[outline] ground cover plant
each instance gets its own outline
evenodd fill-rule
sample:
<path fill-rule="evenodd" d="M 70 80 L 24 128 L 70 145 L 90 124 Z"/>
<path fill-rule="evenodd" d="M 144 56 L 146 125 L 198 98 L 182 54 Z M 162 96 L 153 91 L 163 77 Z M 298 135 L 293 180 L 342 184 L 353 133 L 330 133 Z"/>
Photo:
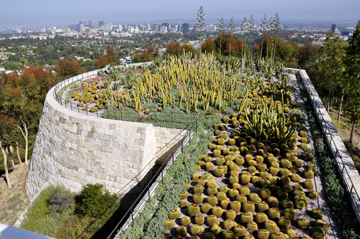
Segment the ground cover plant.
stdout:
<path fill-rule="evenodd" d="M 87 184 L 84 188 L 78 195 L 67 190 L 59 186 L 51 186 L 43 190 L 30 208 L 25 220 L 21 224 L 20 228 L 55 238 L 91 238 L 106 222 L 114 213 L 119 206 L 117 195 L 111 194 L 106 190 L 104 190 L 103 185 L 97 184 Z"/>

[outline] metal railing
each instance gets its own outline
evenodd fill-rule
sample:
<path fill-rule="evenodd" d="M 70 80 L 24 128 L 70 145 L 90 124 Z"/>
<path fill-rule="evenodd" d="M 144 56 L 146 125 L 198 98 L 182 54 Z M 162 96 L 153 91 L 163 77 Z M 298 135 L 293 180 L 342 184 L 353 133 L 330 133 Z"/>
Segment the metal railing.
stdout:
<path fill-rule="evenodd" d="M 120 238 L 126 231 L 129 227 L 133 225 L 135 219 L 141 212 L 144 208 L 146 204 L 151 198 L 155 193 L 158 186 L 165 176 L 168 170 L 173 164 L 177 158 L 183 151 L 184 147 L 189 143 L 192 136 L 196 133 L 198 126 L 198 120 L 197 118 L 186 128 L 182 132 L 186 132 L 178 143 L 177 147 L 173 147 L 170 153 L 164 162 L 159 169 L 155 174 L 149 181 L 139 195 L 132 204 L 111 232 L 107 238 L 107 239 L 116 238 Z M 180 132 L 179 135 L 182 133 Z"/>
<path fill-rule="evenodd" d="M 336 127 L 334 125 L 332 121 L 328 121 L 324 119 L 323 112 L 320 111 L 326 111 L 325 107 L 321 101 L 313 100 L 316 98 L 320 99 L 313 85 L 305 81 L 304 77 L 300 71 L 300 76 L 303 82 L 310 99 L 317 118 L 318 122 L 321 126 L 322 131 L 325 137 L 326 141 L 331 151 L 336 153 L 332 155 L 334 156 L 338 171 L 341 178 L 346 188 L 350 195 L 350 199 L 358 221 L 360 221 L 360 198 L 359 194 L 351 177 L 344 161 L 343 156 L 339 150 L 337 145 L 331 132 L 330 131 L 331 129 L 336 131 Z M 340 160 L 341 164 L 338 164 Z"/>

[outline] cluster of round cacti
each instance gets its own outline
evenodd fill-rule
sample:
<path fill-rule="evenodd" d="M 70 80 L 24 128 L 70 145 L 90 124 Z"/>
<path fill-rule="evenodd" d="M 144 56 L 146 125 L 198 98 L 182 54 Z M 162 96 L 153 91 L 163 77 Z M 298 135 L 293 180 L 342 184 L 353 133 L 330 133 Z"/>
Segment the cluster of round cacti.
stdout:
<path fill-rule="evenodd" d="M 295 228 L 291 228 L 292 222 L 300 230 L 305 230 L 312 238 L 319 239 L 324 238 L 325 234 L 329 227 L 327 223 L 322 220 L 322 213 L 320 209 L 313 209 L 310 213 L 313 223 L 296 215 L 296 209 L 305 210 L 308 205 L 308 200 L 316 199 L 318 195 L 314 188 L 313 178 L 316 167 L 313 163 L 303 162 L 311 160 L 311 155 L 303 154 L 301 158 L 285 145 L 280 145 L 269 139 L 260 141 L 246 134 L 242 127 L 232 123 L 237 122 L 241 125 L 246 125 L 246 120 L 240 115 L 235 114 L 230 117 L 226 116 L 222 118 L 222 123 L 214 124 L 215 136 L 210 138 L 209 151 L 207 155 L 202 154 L 198 156 L 199 160 L 195 168 L 200 172 L 192 176 L 192 184 L 184 184 L 184 190 L 179 195 L 179 206 L 185 216 L 181 216 L 180 211 L 176 209 L 169 211 L 169 218 L 165 222 L 165 230 L 170 230 L 171 234 L 165 234 L 165 238 L 183 238 L 187 236 L 196 238 L 223 238 L 243 238 L 274 239 L 297 238 Z M 294 133 L 288 143 L 306 143 L 306 130 Z M 304 239 L 311 238 L 303 235 Z M 178 220 L 175 224 L 174 220 Z"/>

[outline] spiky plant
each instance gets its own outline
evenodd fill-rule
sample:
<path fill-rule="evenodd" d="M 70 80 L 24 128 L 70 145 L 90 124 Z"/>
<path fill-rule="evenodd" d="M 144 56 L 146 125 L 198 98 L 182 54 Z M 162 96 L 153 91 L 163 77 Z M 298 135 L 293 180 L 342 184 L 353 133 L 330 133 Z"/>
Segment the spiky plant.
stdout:
<path fill-rule="evenodd" d="M 246 223 L 253 221 L 253 213 L 251 212 L 246 212 L 240 215 L 240 219 L 241 223 L 245 224 Z"/>
<path fill-rule="evenodd" d="M 310 225 L 308 221 L 306 219 L 302 218 L 301 218 L 297 220 L 296 224 L 298 228 L 304 230 L 310 227 L 308 226 Z"/>
<path fill-rule="evenodd" d="M 196 195 L 196 193 L 201 193 L 199 194 L 203 193 L 204 189 L 204 188 L 202 185 L 198 184 L 197 184 L 193 187 L 193 191 Z"/>
<path fill-rule="evenodd" d="M 221 207 L 217 206 L 216 206 L 212 208 L 212 214 L 216 216 L 218 218 L 220 218 L 222 215 L 224 211 Z"/>
<path fill-rule="evenodd" d="M 188 207 L 189 204 L 187 200 L 185 199 L 183 200 L 181 200 L 179 204 L 180 208 L 187 207 Z"/>
<path fill-rule="evenodd" d="M 196 204 L 192 204 L 188 206 L 187 209 L 187 214 L 191 217 L 193 217 L 200 213 L 200 207 Z"/>
<path fill-rule="evenodd" d="M 280 213 L 278 209 L 276 208 L 269 208 L 267 212 L 268 217 L 271 219 L 276 219 L 280 218 Z"/>
<path fill-rule="evenodd" d="M 296 216 L 296 214 L 293 209 L 287 208 L 283 211 L 283 216 L 287 217 L 291 220 L 294 220 Z"/>
<path fill-rule="evenodd" d="M 223 223 L 223 228 L 226 230 L 230 230 L 234 225 L 234 224 L 233 220 L 226 219 Z"/>
<path fill-rule="evenodd" d="M 240 225 L 237 225 L 232 228 L 232 229 L 236 237 L 241 237 L 245 235 L 246 233 L 246 228 L 244 226 Z"/>
<path fill-rule="evenodd" d="M 210 227 L 211 227 L 215 224 L 217 224 L 218 220 L 216 216 L 214 215 L 210 215 L 206 217 L 206 225 Z"/>
<path fill-rule="evenodd" d="M 217 225 L 219 224 L 215 224 L 210 228 L 210 232 L 215 233 L 213 234 L 217 235 L 221 232 L 221 228 Z"/>
<path fill-rule="evenodd" d="M 320 219 L 317 219 L 313 224 L 314 227 L 318 227 L 322 228 L 325 232 L 326 233 L 328 231 L 329 227 L 328 222 L 327 224 L 324 220 Z"/>
<path fill-rule="evenodd" d="M 202 225 L 205 223 L 205 217 L 201 214 L 199 214 L 195 216 L 194 220 L 195 224 Z"/>
<path fill-rule="evenodd" d="M 255 205 L 252 201 L 248 201 L 242 204 L 242 210 L 245 212 L 254 212 L 255 210 Z"/>
<path fill-rule="evenodd" d="M 270 235 L 269 231 L 265 229 L 260 229 L 262 230 L 258 230 L 256 234 L 256 238 L 259 239 L 268 239 Z"/>
<path fill-rule="evenodd" d="M 256 222 L 260 224 L 261 223 L 263 223 L 268 220 L 268 216 L 264 213 L 262 212 L 258 212 L 260 213 L 257 213 L 254 219 Z"/>
<path fill-rule="evenodd" d="M 205 203 L 201 205 L 201 212 L 206 214 L 211 210 L 212 206 L 208 203 Z"/>
<path fill-rule="evenodd" d="M 278 226 L 281 230 L 285 230 L 289 229 L 291 225 L 291 221 L 288 217 L 284 216 L 282 217 L 280 217 L 277 224 L 278 224 Z"/>
<path fill-rule="evenodd" d="M 175 222 L 174 221 L 170 219 L 166 219 L 164 222 L 164 227 L 166 230 L 170 230 L 171 229 L 175 226 Z"/>
<path fill-rule="evenodd" d="M 275 222 L 271 220 L 267 220 L 266 222 L 265 220 L 264 227 L 264 228 L 270 232 L 270 233 L 279 231 L 280 230 L 276 223 Z"/>
<path fill-rule="evenodd" d="M 180 212 L 178 210 L 174 209 L 170 210 L 168 214 L 168 218 L 173 220 L 179 218 L 180 216 Z"/>
<path fill-rule="evenodd" d="M 176 235 L 178 235 L 184 237 L 186 236 L 187 232 L 187 230 L 185 226 L 180 226 L 176 228 Z"/>
<path fill-rule="evenodd" d="M 214 195 L 209 195 L 211 196 L 207 197 L 207 202 L 212 206 L 216 206 L 218 203 L 218 198 Z"/>
<path fill-rule="evenodd" d="M 311 228 L 310 233 L 311 237 L 315 239 L 320 239 L 324 238 L 326 233 L 321 227 L 315 226 Z"/>
<path fill-rule="evenodd" d="M 190 228 L 190 234 L 193 235 L 197 235 L 201 233 L 201 231 L 202 231 L 200 226 L 196 224 L 193 224 Z"/>
<path fill-rule="evenodd" d="M 191 220 L 190 217 L 186 216 L 185 216 L 180 219 L 180 223 L 181 225 L 186 227 L 187 226 L 191 224 Z"/>
<path fill-rule="evenodd" d="M 187 193 L 185 191 L 181 191 L 179 194 L 180 199 L 182 200 L 187 198 Z"/>
<path fill-rule="evenodd" d="M 317 219 L 322 219 L 322 215 L 323 215 L 321 210 L 317 208 L 313 208 L 315 209 L 311 210 L 310 214 L 312 218 Z"/>

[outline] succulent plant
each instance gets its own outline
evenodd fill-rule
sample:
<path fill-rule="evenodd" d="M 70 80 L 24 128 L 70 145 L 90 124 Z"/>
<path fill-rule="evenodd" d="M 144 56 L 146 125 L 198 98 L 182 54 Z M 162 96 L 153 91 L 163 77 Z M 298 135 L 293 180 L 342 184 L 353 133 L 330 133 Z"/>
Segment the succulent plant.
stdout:
<path fill-rule="evenodd" d="M 236 211 L 235 211 L 231 209 L 229 211 L 228 209 L 225 213 L 226 220 L 227 219 L 234 221 L 236 217 Z"/>
<path fill-rule="evenodd" d="M 256 234 L 256 238 L 259 239 L 268 239 L 270 235 L 269 231 L 265 229 L 260 229 L 262 230 L 258 230 Z"/>
<path fill-rule="evenodd" d="M 229 178 L 229 182 L 230 184 L 237 183 L 239 182 L 239 178 L 235 176 L 230 176 Z"/>
<path fill-rule="evenodd" d="M 199 225 L 195 224 L 193 224 L 190 228 L 190 234 L 192 235 L 196 235 L 200 234 L 202 230 L 201 229 Z"/>
<path fill-rule="evenodd" d="M 208 232 L 204 235 L 204 239 L 216 239 L 216 235 L 215 234 L 211 232 Z"/>
<path fill-rule="evenodd" d="M 202 185 L 198 184 L 197 184 L 193 187 L 193 191 L 196 195 L 196 193 L 201 193 L 199 194 L 203 193 L 204 189 L 204 188 Z"/>
<path fill-rule="evenodd" d="M 248 201 L 242 204 L 242 210 L 245 212 L 254 212 L 255 210 L 255 205 L 252 201 Z"/>
<path fill-rule="evenodd" d="M 191 187 L 192 186 L 188 183 L 184 183 L 183 186 L 185 191 L 188 191 Z"/>
<path fill-rule="evenodd" d="M 241 237 L 245 235 L 246 233 L 247 232 L 245 227 L 241 225 L 237 225 L 232 228 L 232 229 L 236 237 Z"/>
<path fill-rule="evenodd" d="M 187 226 L 191 224 L 191 220 L 190 217 L 186 216 L 185 216 L 180 219 L 180 223 L 181 225 L 186 227 Z"/>
<path fill-rule="evenodd" d="M 280 163 L 281 167 L 284 168 L 290 168 L 292 165 L 291 161 L 289 161 L 289 160 L 285 158 L 281 160 Z"/>
<path fill-rule="evenodd" d="M 313 158 L 309 152 L 304 152 L 301 156 L 301 158 L 305 161 L 311 161 Z"/>
<path fill-rule="evenodd" d="M 234 224 L 233 220 L 226 219 L 223 223 L 223 227 L 226 231 L 227 230 L 231 229 L 234 225 Z"/>
<path fill-rule="evenodd" d="M 195 224 L 202 225 L 205 223 L 205 217 L 201 214 L 199 214 L 195 216 L 194 220 Z"/>
<path fill-rule="evenodd" d="M 276 176 L 278 174 L 279 170 L 279 169 L 272 166 L 269 168 L 269 170 L 270 174 L 274 176 Z"/>
<path fill-rule="evenodd" d="M 205 204 L 202 204 L 200 208 L 201 208 L 201 212 L 206 214 L 211 210 L 212 206 L 208 203 L 203 203 Z"/>
<path fill-rule="evenodd" d="M 239 157 L 235 158 L 234 162 L 239 166 L 242 166 L 245 162 L 244 157 L 243 159 L 240 155 Z"/>
<path fill-rule="evenodd" d="M 298 168 L 302 167 L 303 165 L 303 161 L 299 159 L 295 159 L 293 162 L 293 165 L 297 167 Z"/>
<path fill-rule="evenodd" d="M 187 214 L 191 217 L 193 217 L 200 213 L 200 207 L 196 204 L 192 204 L 188 206 L 187 209 Z"/>
<path fill-rule="evenodd" d="M 259 193 L 260 197 L 260 198 L 264 200 L 269 198 L 271 195 L 271 190 L 268 188 L 262 188 Z"/>
<path fill-rule="evenodd" d="M 254 217 L 253 219 L 253 213 L 251 212 L 246 212 L 240 215 L 240 219 L 241 223 L 245 224 L 246 223 L 253 221 Z"/>
<path fill-rule="evenodd" d="M 215 195 L 211 195 L 207 197 L 207 203 L 208 203 L 212 206 L 216 206 L 218 203 L 218 199 Z"/>
<path fill-rule="evenodd" d="M 293 209 L 287 208 L 283 211 L 283 216 L 287 217 L 291 220 L 294 220 L 296 216 L 296 214 Z"/>
<path fill-rule="evenodd" d="M 218 191 L 217 187 L 213 186 L 207 188 L 207 193 L 209 196 L 214 195 L 215 195 L 219 192 Z"/>
<path fill-rule="evenodd" d="M 214 175 L 217 177 L 222 177 L 224 174 L 224 169 L 221 167 L 217 167 L 214 171 Z"/>
<path fill-rule="evenodd" d="M 212 208 L 212 214 L 216 216 L 218 218 L 220 218 L 222 215 L 224 211 L 221 207 L 217 206 L 216 206 Z"/>
<path fill-rule="evenodd" d="M 240 180 L 241 184 L 245 185 L 249 184 L 251 179 L 251 175 L 250 174 L 246 174 L 244 173 L 240 175 Z"/>
<path fill-rule="evenodd" d="M 293 209 L 294 207 L 294 205 L 292 201 L 287 199 L 286 199 L 282 201 L 281 202 L 281 207 L 284 209 L 288 208 Z"/>
<path fill-rule="evenodd" d="M 291 181 L 289 177 L 285 176 L 282 176 L 279 181 L 280 181 L 281 185 L 289 185 Z"/>
<path fill-rule="evenodd" d="M 317 208 L 313 208 L 315 209 L 311 210 L 310 214 L 312 218 L 317 219 L 322 219 L 322 215 L 323 215 L 321 210 Z"/>
<path fill-rule="evenodd" d="M 185 191 L 181 191 L 179 194 L 179 196 L 181 200 L 186 199 L 188 195 L 187 194 Z"/>
<path fill-rule="evenodd" d="M 270 175 L 267 171 L 263 171 L 261 172 L 260 173 L 260 177 L 263 179 L 268 179 L 269 178 L 271 174 Z"/>
<path fill-rule="evenodd" d="M 224 164 L 225 162 L 225 158 L 221 156 L 222 157 L 219 157 L 217 158 L 215 164 L 216 162 L 216 165 L 220 166 Z"/>
<path fill-rule="evenodd" d="M 296 231 L 291 229 L 288 229 L 286 232 L 286 233 L 290 239 L 291 239 L 296 237 Z"/>
<path fill-rule="evenodd" d="M 236 189 L 230 189 L 228 192 L 228 197 L 230 198 L 237 197 L 235 196 L 239 195 L 239 191 Z"/>
<path fill-rule="evenodd" d="M 206 220 L 206 225 L 210 227 L 211 227 L 215 224 L 217 224 L 218 220 L 216 216 L 214 215 L 210 215 L 206 217 L 205 222 Z"/>
<path fill-rule="evenodd" d="M 314 171 L 315 169 L 316 171 L 316 165 L 314 163 L 310 163 L 307 165 L 307 169 L 310 169 Z"/>
<path fill-rule="evenodd" d="M 299 182 L 301 178 L 300 175 L 296 174 L 292 174 L 294 175 L 291 175 L 291 181 L 295 182 Z"/>
<path fill-rule="evenodd" d="M 256 214 L 254 219 L 255 221 L 255 222 L 259 223 L 263 223 L 268 220 L 268 216 L 264 213 L 262 212 L 260 212 Z"/>
<path fill-rule="evenodd" d="M 280 213 L 278 209 L 276 208 L 269 208 L 267 212 L 268 217 L 271 219 L 275 219 L 280 218 Z"/>
<path fill-rule="evenodd" d="M 226 199 L 227 200 L 221 200 L 219 204 L 223 209 L 227 209 L 228 206 L 230 202 Z"/>
<path fill-rule="evenodd" d="M 324 220 L 320 219 L 317 219 L 313 224 L 314 227 L 318 227 L 322 228 L 326 233 L 328 231 L 329 227 L 328 222 L 327 224 Z"/>
<path fill-rule="evenodd" d="M 306 219 L 302 218 L 299 218 L 296 223 L 296 224 L 298 228 L 303 230 L 308 229 L 310 224 L 309 223 Z"/>
<path fill-rule="evenodd" d="M 215 167 L 213 163 L 209 162 L 208 161 L 205 165 L 205 169 L 206 171 L 210 171 L 214 170 Z"/>
<path fill-rule="evenodd" d="M 274 221 L 270 220 L 266 221 L 265 220 L 264 227 L 264 228 L 270 232 L 271 233 L 276 232 L 280 230 L 276 223 Z"/>
<path fill-rule="evenodd" d="M 283 233 L 279 232 L 275 232 L 271 233 L 269 238 L 272 239 L 286 239 L 286 238 Z"/>
<path fill-rule="evenodd" d="M 178 210 L 174 209 L 173 209 L 171 210 L 170 210 L 168 214 L 168 218 L 174 220 L 172 219 L 176 219 L 180 217 L 180 212 Z"/>
<path fill-rule="evenodd" d="M 192 177 L 192 181 L 197 181 L 199 177 L 199 175 L 197 174 L 193 174 Z"/>
<path fill-rule="evenodd" d="M 164 222 L 164 227 L 166 230 L 170 230 L 171 229 L 175 226 L 175 222 L 174 221 L 170 219 L 166 219 Z"/>
<path fill-rule="evenodd" d="M 197 180 L 197 184 L 199 184 L 204 187 L 207 181 L 207 179 L 201 177 Z"/>
<path fill-rule="evenodd" d="M 309 180 L 306 180 L 304 183 L 304 187 L 308 190 L 310 190 L 314 188 L 314 184 L 313 181 Z"/>
<path fill-rule="evenodd" d="M 278 206 L 279 202 L 279 201 L 276 197 L 272 196 L 270 196 L 267 200 L 267 205 L 268 203 L 269 207 L 274 208 Z"/>
<path fill-rule="evenodd" d="M 221 155 L 221 151 L 219 149 L 215 149 L 213 152 L 213 156 L 215 157 L 219 157 Z"/>
<path fill-rule="evenodd" d="M 212 161 L 212 157 L 208 156 L 207 156 L 203 158 L 203 161 L 206 162 L 211 162 Z"/>
<path fill-rule="evenodd" d="M 241 188 L 239 190 L 240 194 L 247 195 L 251 194 L 250 193 L 250 189 L 249 188 L 245 186 L 241 186 Z"/>
<path fill-rule="evenodd" d="M 284 216 L 280 217 L 277 224 L 278 224 L 278 226 L 281 230 L 285 230 L 289 229 L 291 225 L 291 221 L 288 217 Z"/>
<path fill-rule="evenodd" d="M 181 207 L 179 208 L 187 207 L 189 204 L 187 200 L 185 198 L 184 200 L 180 200 L 179 206 Z"/>
<path fill-rule="evenodd" d="M 252 221 L 253 222 L 248 222 L 246 226 L 249 232 L 251 233 L 258 230 L 258 226 L 256 222 Z"/>
<path fill-rule="evenodd" d="M 197 171 L 200 171 L 201 170 L 201 166 L 199 165 L 194 165 L 194 169 Z M 203 161 L 199 161 L 199 163 L 201 162 Z"/>
<path fill-rule="evenodd" d="M 304 169 L 303 176 L 304 178 L 308 179 L 312 179 L 314 176 L 314 171 L 310 169 L 306 169 L 305 171 Z"/>
<path fill-rule="evenodd" d="M 311 237 L 315 239 L 321 239 L 325 237 L 325 233 L 326 233 L 321 227 L 315 226 L 311 228 L 310 233 Z"/>
<path fill-rule="evenodd" d="M 269 179 L 262 179 L 262 180 L 258 182 L 258 183 L 261 188 L 265 188 L 270 186 L 271 183 Z"/>
<path fill-rule="evenodd" d="M 180 226 L 176 228 L 176 235 L 181 235 L 179 236 L 185 237 L 187 233 L 187 230 L 185 226 Z"/>
<path fill-rule="evenodd" d="M 261 178 L 257 176 L 252 176 L 251 179 L 251 183 L 255 184 L 261 180 Z"/>
<path fill-rule="evenodd" d="M 218 187 L 217 183 L 213 180 L 209 178 L 212 177 L 212 175 L 210 174 L 208 175 L 211 175 L 211 176 L 208 176 L 208 180 L 209 179 L 206 184 L 207 187 Z M 203 176 L 206 174 L 201 175 Z"/>
<path fill-rule="evenodd" d="M 226 239 L 235 239 L 235 235 L 233 231 L 229 230 L 223 230 L 221 233 L 221 238 Z"/>
<path fill-rule="evenodd" d="M 258 194 L 256 193 L 250 193 L 248 197 L 250 198 L 248 199 L 254 203 L 257 203 L 260 199 Z"/>
<path fill-rule="evenodd" d="M 210 232 L 215 233 L 213 234 L 217 235 L 221 232 L 221 228 L 216 224 L 215 224 L 210 228 Z"/>
<path fill-rule="evenodd" d="M 218 199 L 218 201 L 226 200 L 227 198 L 226 192 L 229 190 L 224 191 L 226 190 L 222 190 L 222 189 L 220 186 L 219 191 L 216 195 L 216 196 Z"/>
<path fill-rule="evenodd" d="M 303 198 L 301 197 L 295 196 L 294 198 L 294 202 L 295 208 L 300 209 L 301 209 L 301 210 L 306 208 L 308 203 L 306 199 L 307 198 Z"/>

